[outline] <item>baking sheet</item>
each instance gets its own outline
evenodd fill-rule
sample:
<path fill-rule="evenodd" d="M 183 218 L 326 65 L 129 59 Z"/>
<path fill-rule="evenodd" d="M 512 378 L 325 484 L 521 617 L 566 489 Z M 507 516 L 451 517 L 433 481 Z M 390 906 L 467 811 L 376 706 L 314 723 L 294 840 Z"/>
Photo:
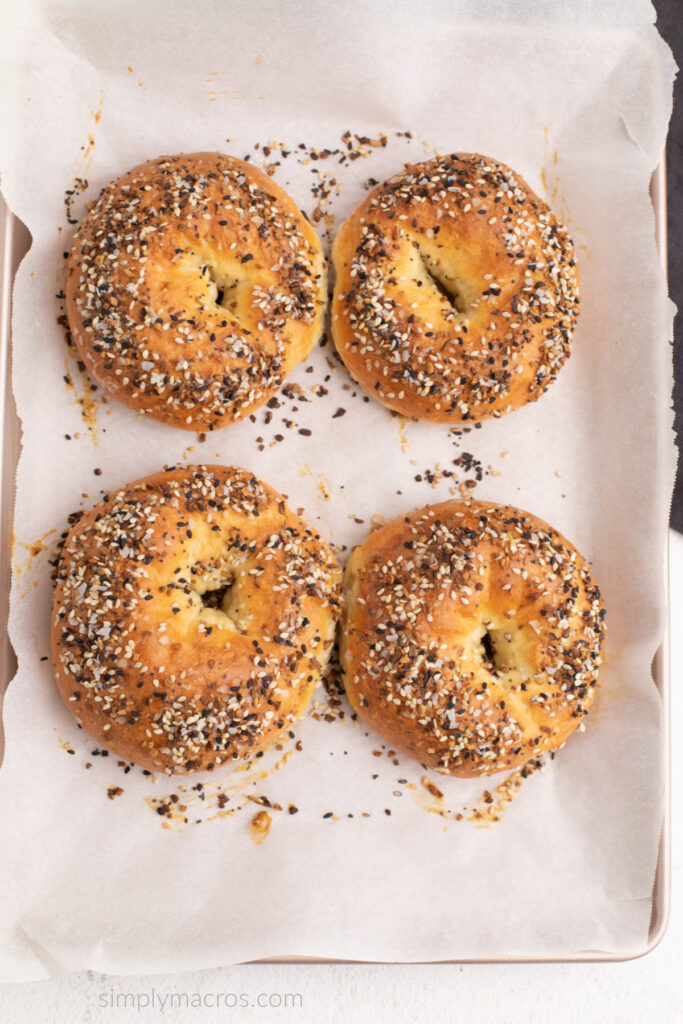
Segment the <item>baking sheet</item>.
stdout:
<path fill-rule="evenodd" d="M 515 502 L 553 521 L 591 558 L 609 607 L 610 646 L 603 695 L 585 735 L 577 736 L 546 772 L 531 777 L 493 826 L 475 815 L 488 812 L 479 787 L 435 777 L 445 796 L 440 805 L 423 786 L 423 772 L 387 756 L 377 739 L 344 721 L 305 721 L 298 732 L 304 750 L 247 790 L 284 804 L 298 800 L 296 816 L 275 812 L 271 835 L 256 849 L 249 838 L 249 810 L 216 819 L 217 796 L 181 796 L 203 822 L 201 828 L 157 814 L 160 785 L 93 757 L 56 702 L 44 653 L 49 602 L 47 529 L 60 528 L 80 497 L 157 468 L 160 460 L 197 459 L 188 440 L 112 406 L 90 409 L 83 383 L 72 366 L 72 386 L 54 387 L 65 359 L 44 282 L 58 286 L 59 252 L 67 237 L 58 194 L 39 197 L 27 218 L 35 245 L 19 277 L 16 299 L 33 317 L 14 321 L 22 352 L 45 367 L 41 380 L 15 378 L 26 435 L 24 498 L 20 470 L 15 590 L 13 633 L 27 653 L 6 702 L 7 757 L 0 776 L 2 800 L 22 825 L 4 859 L 12 884 L 5 968 L 26 975 L 85 966 L 125 970 L 202 966 L 255 956 L 301 953 L 365 959 L 437 959 L 451 956 L 560 955 L 586 950 L 625 953 L 645 948 L 661 808 L 662 707 L 649 678 L 649 662 L 664 629 L 664 600 L 656 553 L 663 551 L 666 494 L 671 482 L 670 424 L 663 414 L 670 381 L 665 345 L 667 317 L 647 206 L 647 179 L 665 128 L 665 80 L 647 101 L 652 119 L 642 117 L 631 80 L 619 70 L 627 54 L 635 78 L 665 72 L 664 55 L 635 40 L 625 29 L 599 37 L 602 56 L 615 60 L 607 107 L 587 118 L 594 147 L 564 147 L 580 130 L 564 110 L 560 125 L 536 119 L 511 139 L 508 110 L 496 113 L 479 135 L 499 134 L 499 146 L 472 143 L 475 125 L 458 126 L 458 149 L 480 148 L 510 162 L 568 218 L 578 246 L 585 303 L 573 357 L 561 378 L 537 405 L 444 444 L 444 430 L 396 421 L 380 407 L 352 399 L 348 379 L 324 348 L 293 377 L 309 400 L 287 399 L 278 414 L 298 423 L 271 447 L 273 424 L 244 424 L 209 439 L 207 459 L 242 462 L 288 493 L 341 545 L 362 540 L 374 512 L 388 515 L 443 496 L 482 467 L 474 496 Z M 86 111 L 75 102 L 65 132 L 93 129 L 69 181 L 88 171 L 89 191 L 75 199 L 75 208 L 126 166 L 163 150 L 205 148 L 209 130 L 218 135 L 227 109 L 239 120 L 240 92 L 209 71 L 202 124 L 183 132 L 195 138 L 153 148 L 162 118 L 138 123 L 137 155 L 122 101 L 107 122 L 106 95 L 119 86 L 138 114 L 149 108 L 110 65 L 110 49 L 95 68 L 107 85 Z M 398 136 L 416 125 L 398 119 L 410 97 L 387 98 L 379 75 L 379 98 L 367 89 L 356 135 L 389 139 L 335 172 L 345 186 L 328 207 L 339 221 L 359 200 L 367 177 L 380 178 L 437 147 L 454 148 L 441 116 L 419 108 L 434 131 Z M 310 147 L 339 147 L 343 131 L 322 119 L 313 141 L 288 97 L 280 117 Z M 320 202 L 310 194 L 311 164 L 291 165 L 285 157 L 275 175 L 310 213 Z M 636 536 L 630 586 L 655 596 L 635 632 L 621 571 L 621 553 Z M 46 39 L 33 32 L 32 47 L 67 41 L 80 60 L 99 34 L 79 20 L 81 35 L 52 23 Z M 652 341 L 652 363 L 638 371 L 643 386 L 624 416 L 618 401 L 629 388 L 643 330 Z M 182 884 L 198 863 L 221 885 L 189 901 Z M 56 856 L 28 864 L 23 843 L 49 836 Z M 152 875 L 161 910 L 155 905 L 154 950 L 143 932 Z M 23 191 L 3 160 L 3 187 L 20 215 Z M 271 136 L 267 130 L 221 147 L 242 156 Z M 459 22 L 456 43 L 481 43 L 479 25 Z M 259 76 L 267 58 L 251 57 L 229 75 Z M 330 451 L 329 423 L 339 401 L 348 403 Z M 244 799 L 243 778 L 221 781 L 235 805 Z M 157 110 L 169 77 L 157 68 L 151 78 Z M 549 893 L 541 882 L 541 865 L 551 863 L 555 881 Z M 363 480 L 348 452 L 362 452 L 369 471 Z M 591 82 L 575 101 L 584 123 Z M 104 862 L 113 879 L 104 892 L 96 882 Z M 443 878 L 464 876 L 468 884 L 443 891 Z M 255 92 L 246 118 L 263 124 Z M 438 475 L 456 459 L 459 481 Z M 618 173 L 606 160 L 610 146 L 619 150 Z M 530 876 L 540 898 L 529 904 Z M 626 201 L 628 224 L 615 222 Z M 515 878 L 498 867 L 514 860 Z M 309 439 L 293 431 L 302 425 L 314 431 Z M 36 492 L 52 497 L 50 505 L 35 502 Z M 578 51 L 597 38 L 575 38 Z M 30 709 L 31 732 L 19 729 Z M 45 439 L 48 415 L 57 430 Z M 109 800 L 112 785 L 125 791 Z"/>

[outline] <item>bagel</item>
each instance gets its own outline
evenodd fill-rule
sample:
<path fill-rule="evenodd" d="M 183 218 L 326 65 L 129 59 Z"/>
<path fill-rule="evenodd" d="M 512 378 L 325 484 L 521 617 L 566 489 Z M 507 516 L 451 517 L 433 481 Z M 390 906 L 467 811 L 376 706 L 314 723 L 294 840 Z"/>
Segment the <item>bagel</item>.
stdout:
<path fill-rule="evenodd" d="M 256 757 L 304 713 L 329 656 L 338 615 L 340 573 L 331 550 L 286 504 L 279 494 L 244 470 L 217 466 L 192 466 L 167 470 L 124 486 L 81 517 L 69 533 L 59 562 L 52 620 L 52 644 L 56 681 L 60 694 L 79 725 L 114 754 L 150 770 L 177 773 L 212 769 L 225 762 Z"/>
<path fill-rule="evenodd" d="M 163 157 L 141 164 L 108 186 L 83 220 L 68 259 L 66 309 L 71 335 L 88 372 L 105 391 L 131 408 L 177 427 L 198 431 L 212 430 L 249 415 L 275 393 L 296 364 L 305 359 L 321 336 L 326 300 L 326 266 L 318 237 L 290 197 L 267 175 L 243 161 L 216 152 Z"/>
<path fill-rule="evenodd" d="M 348 697 L 357 714 L 394 748 L 445 774 L 475 777 L 517 767 L 542 753 L 560 747 L 579 724 L 592 704 L 604 642 L 604 607 L 589 568 L 577 550 L 546 522 L 516 508 L 477 501 L 449 501 L 412 512 L 378 529 L 353 551 L 346 570 L 340 658 Z"/>
<path fill-rule="evenodd" d="M 411 166 L 373 189 L 339 231 L 334 242 L 332 256 L 336 277 L 332 309 L 332 331 L 336 349 L 352 376 L 365 391 L 396 412 L 415 419 L 454 424 L 500 416 L 538 398 L 554 380 L 568 356 L 579 305 L 578 280 L 573 244 L 567 231 L 521 177 L 501 163 L 477 154 L 453 154 Z"/>

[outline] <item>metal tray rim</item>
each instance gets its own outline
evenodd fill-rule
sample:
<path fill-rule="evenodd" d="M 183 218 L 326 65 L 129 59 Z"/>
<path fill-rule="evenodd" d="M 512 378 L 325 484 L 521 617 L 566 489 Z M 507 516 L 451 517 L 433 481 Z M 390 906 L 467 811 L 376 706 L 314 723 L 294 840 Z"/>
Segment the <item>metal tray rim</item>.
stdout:
<path fill-rule="evenodd" d="M 654 658 L 652 672 L 662 700 L 665 725 L 664 774 L 664 816 L 654 883 L 651 924 L 646 947 L 626 954 L 592 950 L 545 956 L 502 954 L 485 957 L 468 957 L 431 961 L 413 961 L 433 964 L 497 963 L 623 962 L 640 958 L 651 952 L 662 941 L 669 923 L 671 895 L 671 760 L 669 547 L 667 538 L 664 557 L 667 616 L 663 640 Z M 9 540 L 12 528 L 16 469 L 20 448 L 20 426 L 15 409 L 11 383 L 11 302 L 14 277 L 21 259 L 28 249 L 26 228 L 11 211 L 0 192 L 0 403 L 0 520 L 3 540 Z M 0 701 L 15 672 L 16 662 L 7 631 L 11 574 L 11 543 L 0 545 Z M 666 275 L 667 238 L 666 233 L 666 181 L 665 154 L 652 176 L 650 191 L 655 217 L 655 236 L 663 268 Z M 307 963 L 312 964 L 407 963 L 403 961 L 367 961 L 287 955 L 244 962 L 255 963 Z M 0 716 L 0 744 L 2 740 L 2 721 Z"/>

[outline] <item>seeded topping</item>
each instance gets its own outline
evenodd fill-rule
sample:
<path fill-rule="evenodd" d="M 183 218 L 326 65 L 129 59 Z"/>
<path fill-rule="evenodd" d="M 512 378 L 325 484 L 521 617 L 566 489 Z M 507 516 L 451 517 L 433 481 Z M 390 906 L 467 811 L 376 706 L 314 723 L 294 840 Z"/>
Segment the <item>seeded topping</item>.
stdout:
<path fill-rule="evenodd" d="M 543 201 L 508 167 L 479 155 L 453 154 L 412 166 L 374 189 L 337 235 L 333 255 L 337 275 L 332 322 L 335 342 L 351 373 L 368 392 L 389 407 L 407 415 L 444 422 L 461 422 L 499 415 L 539 397 L 556 377 L 567 357 L 578 311 L 578 277 L 571 238 Z"/>
<path fill-rule="evenodd" d="M 53 612 L 53 650 L 59 690 L 80 725 L 111 750 L 146 767 L 171 772 L 210 769 L 226 761 L 255 756 L 304 712 L 329 655 L 339 606 L 337 565 L 328 547 L 285 504 L 275 492 L 243 470 L 199 466 L 170 470 L 130 485 L 105 499 L 77 522 L 66 540 L 59 565 Z"/>
<path fill-rule="evenodd" d="M 345 578 L 347 609 L 341 656 L 346 688 L 355 711 L 393 745 L 443 773 L 466 775 L 487 774 L 522 764 L 545 750 L 557 748 L 578 725 L 592 703 L 604 641 L 604 611 L 597 586 L 579 552 L 547 524 L 515 508 L 455 500 L 424 509 L 375 531 L 352 555 Z"/>
<path fill-rule="evenodd" d="M 325 268 L 318 238 L 291 199 L 266 175 L 242 161 L 215 153 L 161 158 L 142 165 L 107 187 L 81 224 L 69 261 L 66 308 L 73 337 L 90 374 L 110 393 L 140 411 L 188 429 L 212 429 L 243 416 L 264 402 L 279 388 L 294 365 L 305 357 L 320 337 L 325 299 Z"/>

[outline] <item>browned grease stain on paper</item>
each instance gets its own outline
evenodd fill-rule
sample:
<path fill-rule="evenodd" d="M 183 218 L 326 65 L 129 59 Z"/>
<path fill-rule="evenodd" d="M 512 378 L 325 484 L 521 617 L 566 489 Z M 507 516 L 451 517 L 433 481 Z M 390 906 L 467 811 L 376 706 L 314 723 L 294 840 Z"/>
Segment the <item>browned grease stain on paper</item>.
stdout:
<path fill-rule="evenodd" d="M 446 818 L 451 816 L 451 812 L 447 808 L 443 795 L 432 783 L 431 786 L 425 785 L 425 777 L 422 781 L 422 790 L 414 783 L 409 783 L 404 787 L 409 793 L 414 803 L 424 811 Z"/>
<path fill-rule="evenodd" d="M 23 577 L 26 584 L 25 589 L 19 593 L 20 600 L 24 600 L 30 588 L 36 588 L 40 582 L 41 574 L 37 572 L 34 579 L 27 578 L 33 569 L 35 563 L 43 553 L 49 551 L 49 546 L 45 543 L 46 539 L 56 532 L 56 528 L 52 528 L 44 533 L 41 537 L 32 542 L 24 542 L 18 541 L 13 530 L 10 537 L 10 550 L 12 558 L 12 570 L 17 579 Z M 21 564 L 16 556 L 20 548 L 24 549 L 28 554 L 25 560 Z"/>
<path fill-rule="evenodd" d="M 292 745 L 271 768 L 255 769 L 253 765 L 242 765 L 235 768 L 229 779 L 221 783 L 180 784 L 174 788 L 173 792 L 160 797 L 154 796 L 143 797 L 144 803 L 159 816 L 162 828 L 182 831 L 185 825 L 197 824 L 235 815 L 254 802 L 270 810 L 281 811 L 280 805 L 270 803 L 265 797 L 245 792 L 247 788 L 265 780 L 284 766 L 297 749 Z"/>
<path fill-rule="evenodd" d="M 95 145 L 95 129 L 94 127 L 87 137 L 87 143 L 84 149 L 83 156 L 84 165 L 87 169 L 90 165 L 92 160 L 92 155 Z M 99 123 L 102 114 L 104 97 L 104 89 L 100 88 L 100 94 L 99 103 L 96 109 L 89 112 L 93 118 L 95 127 Z"/>
<path fill-rule="evenodd" d="M 410 443 L 405 435 L 406 428 L 409 422 L 408 418 L 404 417 L 399 414 L 398 418 L 399 434 L 399 441 L 402 453 L 408 453 L 411 447 Z"/>
<path fill-rule="evenodd" d="M 263 95 L 252 95 L 242 90 L 236 89 L 218 88 L 226 84 L 225 78 L 232 73 L 229 71 L 215 71 L 209 73 L 204 81 L 209 87 L 207 90 L 207 97 L 209 102 L 214 102 L 220 99 L 243 100 L 263 100 L 267 97 Z"/>
<path fill-rule="evenodd" d="M 75 755 L 75 751 L 71 743 L 67 741 L 62 738 L 57 734 L 55 728 L 55 733 L 57 737 L 58 742 L 60 746 L 67 754 L 71 755 Z"/>
<path fill-rule="evenodd" d="M 29 558 L 25 570 L 30 569 L 34 560 L 43 552 L 49 549 L 45 542 L 46 538 L 56 532 L 56 527 L 47 531 L 36 540 L 30 543 L 22 542 L 18 542 L 18 546 L 22 547 L 29 552 Z"/>
<path fill-rule="evenodd" d="M 557 217 L 569 230 L 576 249 L 582 252 L 588 260 L 591 256 L 591 252 L 588 246 L 578 242 L 576 237 L 577 231 L 572 225 L 571 215 L 566 196 L 561 187 L 561 180 L 558 168 L 558 150 L 552 146 L 549 128 L 543 124 L 543 129 L 545 140 L 545 150 L 540 175 L 546 201 Z"/>
<path fill-rule="evenodd" d="M 138 86 L 146 91 L 148 89 L 147 88 L 140 79 L 136 82 Z M 130 74 L 134 74 L 134 70 L 132 66 L 128 65 L 127 64 L 127 69 Z"/>
<path fill-rule="evenodd" d="M 478 828 L 488 828 L 492 824 L 501 820 L 502 814 L 518 794 L 525 779 L 544 767 L 544 762 L 539 759 L 535 759 L 513 771 L 497 786 L 491 790 L 485 790 L 474 806 L 468 809 L 467 820 L 475 823 Z"/>
<path fill-rule="evenodd" d="M 321 473 L 315 473 L 306 462 L 302 466 L 299 470 L 300 476 L 310 478 L 315 484 L 319 494 L 324 501 L 330 501 L 330 486 L 329 481 L 325 474 Z"/>
<path fill-rule="evenodd" d="M 65 360 L 66 372 L 64 376 L 64 381 L 69 392 L 73 393 L 76 404 L 80 407 L 82 419 L 90 434 L 94 445 L 97 446 L 98 441 L 97 414 L 99 406 L 97 386 L 91 380 L 81 361 L 72 357 Z M 105 396 L 101 395 L 99 401 L 105 402 Z"/>
<path fill-rule="evenodd" d="M 270 814 L 266 811 L 260 811 L 253 817 L 250 827 L 250 833 L 252 841 L 255 845 L 260 845 L 268 836 L 272 822 Z"/>
<path fill-rule="evenodd" d="M 558 200 L 559 182 L 557 169 L 558 157 L 558 153 L 556 149 L 551 149 L 550 134 L 548 127 L 544 125 L 543 128 L 545 139 L 545 152 L 541 169 L 540 176 L 546 198 L 549 205 L 555 204 Z"/>
<path fill-rule="evenodd" d="M 450 821 L 458 821 L 466 820 L 474 823 L 476 828 L 488 828 L 496 822 L 501 820 L 503 813 L 520 791 L 524 780 L 545 767 L 545 762 L 540 759 L 534 759 L 509 774 L 493 789 L 484 789 L 471 805 L 463 806 L 458 810 L 448 808 L 444 794 L 436 783 L 426 775 L 421 780 L 421 789 L 414 783 L 408 783 L 405 787 L 416 805 L 428 813 L 436 814 Z"/>

